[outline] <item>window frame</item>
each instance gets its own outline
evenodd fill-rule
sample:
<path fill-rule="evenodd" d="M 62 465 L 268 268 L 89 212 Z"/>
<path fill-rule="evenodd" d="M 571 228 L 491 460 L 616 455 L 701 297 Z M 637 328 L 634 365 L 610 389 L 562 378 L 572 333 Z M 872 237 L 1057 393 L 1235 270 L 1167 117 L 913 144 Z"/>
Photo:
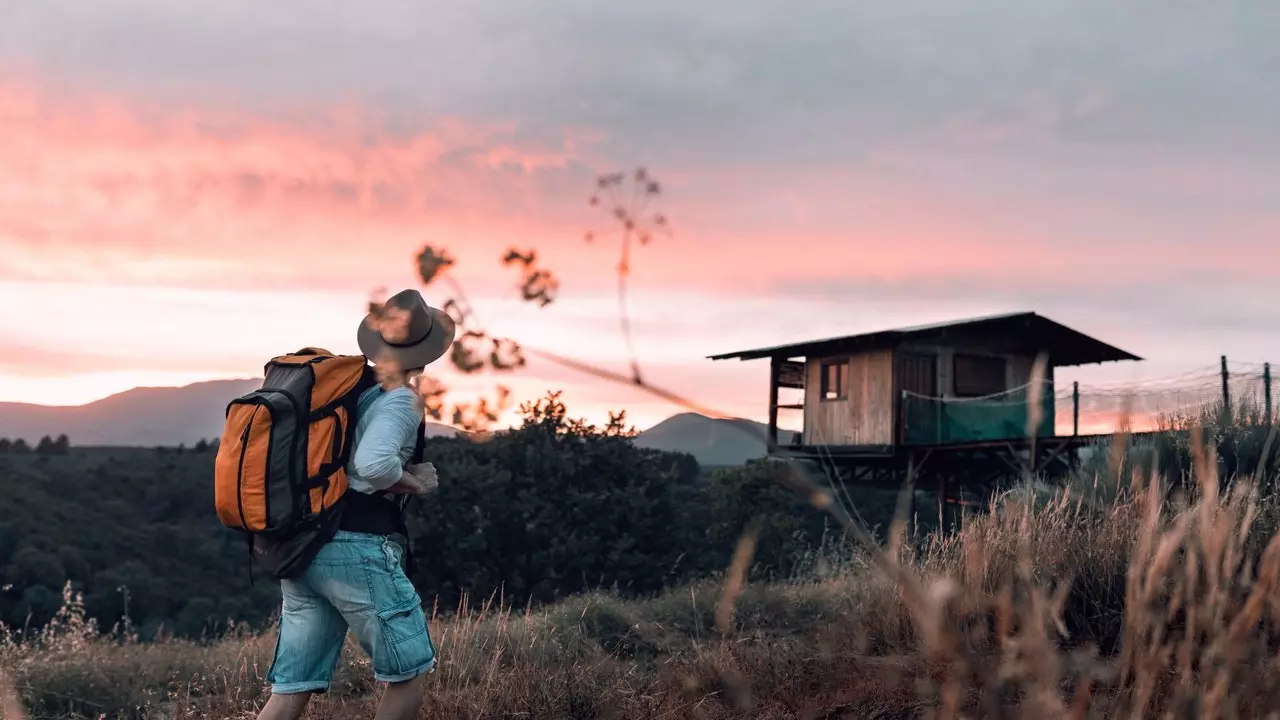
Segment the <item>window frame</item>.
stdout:
<path fill-rule="evenodd" d="M 964 353 L 958 352 L 953 354 L 952 363 L 951 391 L 954 397 L 961 398 L 973 398 L 999 394 L 1008 390 L 1008 380 L 1009 360 L 1005 356 L 976 353 Z M 962 384 L 962 375 L 960 368 L 964 362 L 972 362 L 982 370 L 981 365 L 987 365 L 987 369 L 992 369 L 997 363 L 1000 368 L 1000 376 L 997 387 L 988 389 L 983 387 L 981 382 L 967 382 Z M 975 391 L 975 386 L 983 391 Z"/>
<path fill-rule="evenodd" d="M 818 393 L 820 402 L 828 402 L 847 401 L 849 393 L 848 382 L 851 363 L 848 357 L 842 358 L 826 358 L 819 361 L 819 384 Z M 831 373 L 831 369 L 835 369 L 836 385 L 835 394 L 829 397 Z"/>

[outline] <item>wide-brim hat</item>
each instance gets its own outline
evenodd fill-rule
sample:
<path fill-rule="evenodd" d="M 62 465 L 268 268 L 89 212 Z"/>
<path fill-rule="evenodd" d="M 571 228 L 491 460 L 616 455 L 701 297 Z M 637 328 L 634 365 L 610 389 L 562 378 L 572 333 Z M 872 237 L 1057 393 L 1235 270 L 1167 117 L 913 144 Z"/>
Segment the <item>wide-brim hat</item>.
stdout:
<path fill-rule="evenodd" d="M 406 370 L 421 368 L 437 360 L 448 351 L 455 338 L 456 327 L 452 318 L 442 310 L 429 306 L 418 291 L 409 288 L 387 299 L 382 314 L 370 313 L 362 322 L 357 332 L 357 343 L 363 355 L 376 363 L 390 359 Z"/>

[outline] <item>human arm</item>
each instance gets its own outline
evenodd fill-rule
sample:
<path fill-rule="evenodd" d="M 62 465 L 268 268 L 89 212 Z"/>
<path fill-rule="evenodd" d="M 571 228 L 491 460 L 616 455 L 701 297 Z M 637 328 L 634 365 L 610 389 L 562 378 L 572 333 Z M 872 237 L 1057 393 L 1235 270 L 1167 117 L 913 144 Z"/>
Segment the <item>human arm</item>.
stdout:
<path fill-rule="evenodd" d="M 386 489 L 387 493 L 400 494 L 426 495 L 438 488 L 438 475 L 432 463 L 423 463 L 406 467 L 400 481 Z"/>
<path fill-rule="evenodd" d="M 409 388 L 398 388 L 387 392 L 362 436 L 356 448 L 352 463 L 353 472 L 379 492 L 387 490 L 404 480 L 406 473 L 401 457 L 401 448 L 412 440 L 420 427 L 422 417 L 415 401 L 415 395 Z"/>

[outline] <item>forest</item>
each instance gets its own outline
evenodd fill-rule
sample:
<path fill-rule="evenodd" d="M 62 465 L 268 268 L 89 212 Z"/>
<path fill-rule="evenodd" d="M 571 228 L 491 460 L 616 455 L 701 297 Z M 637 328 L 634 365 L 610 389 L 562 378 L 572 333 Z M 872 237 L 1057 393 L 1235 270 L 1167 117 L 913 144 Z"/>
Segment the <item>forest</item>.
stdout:
<path fill-rule="evenodd" d="M 775 465 L 762 460 L 743 467 L 703 470 L 692 456 L 637 448 L 621 421 L 602 428 L 572 418 L 555 393 L 522 408 L 522 425 L 480 443 L 464 438 L 430 438 L 426 456 L 439 469 L 440 487 L 432 496 L 414 499 L 407 510 L 413 553 L 410 575 L 426 601 L 449 609 L 466 593 L 480 598 L 500 593 L 506 602 L 543 604 L 588 590 L 605 589 L 636 598 L 724 570 L 745 527 L 754 522 L 761 527 L 755 570 L 758 576 L 789 576 L 833 536 L 822 514 L 798 500 L 774 480 Z M 60 608 L 65 584 L 83 594 L 86 613 L 104 629 L 126 622 L 144 639 L 162 633 L 191 638 L 221 635 L 232 625 L 262 626 L 279 606 L 279 586 L 260 571 L 253 574 L 244 537 L 221 526 L 213 512 L 213 444 L 202 442 L 191 448 L 102 448 L 73 446 L 65 436 L 29 448 L 25 443 L 0 441 L 0 503 L 6 509 L 0 521 L 0 621 L 12 628 L 39 628 Z M 895 497 L 867 496 L 887 523 Z"/>

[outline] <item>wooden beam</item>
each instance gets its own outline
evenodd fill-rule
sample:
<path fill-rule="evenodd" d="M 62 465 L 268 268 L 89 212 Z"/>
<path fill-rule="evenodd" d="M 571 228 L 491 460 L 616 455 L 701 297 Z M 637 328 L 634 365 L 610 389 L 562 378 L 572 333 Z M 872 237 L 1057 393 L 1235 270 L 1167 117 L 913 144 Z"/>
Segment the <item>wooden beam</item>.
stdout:
<path fill-rule="evenodd" d="M 1069 440 L 1063 439 L 1057 443 L 1056 447 L 1053 447 L 1042 460 L 1038 465 L 1042 467 L 1046 467 L 1052 462 L 1059 457 L 1062 452 L 1069 446 Z"/>
<path fill-rule="evenodd" d="M 770 369 L 769 407 L 768 430 L 768 436 L 771 449 L 777 446 L 779 386 L 783 359 L 776 356 L 771 358 Z"/>
<path fill-rule="evenodd" d="M 781 363 L 779 386 L 796 389 L 803 389 L 805 386 L 805 364 L 801 362 L 785 360 Z"/>

